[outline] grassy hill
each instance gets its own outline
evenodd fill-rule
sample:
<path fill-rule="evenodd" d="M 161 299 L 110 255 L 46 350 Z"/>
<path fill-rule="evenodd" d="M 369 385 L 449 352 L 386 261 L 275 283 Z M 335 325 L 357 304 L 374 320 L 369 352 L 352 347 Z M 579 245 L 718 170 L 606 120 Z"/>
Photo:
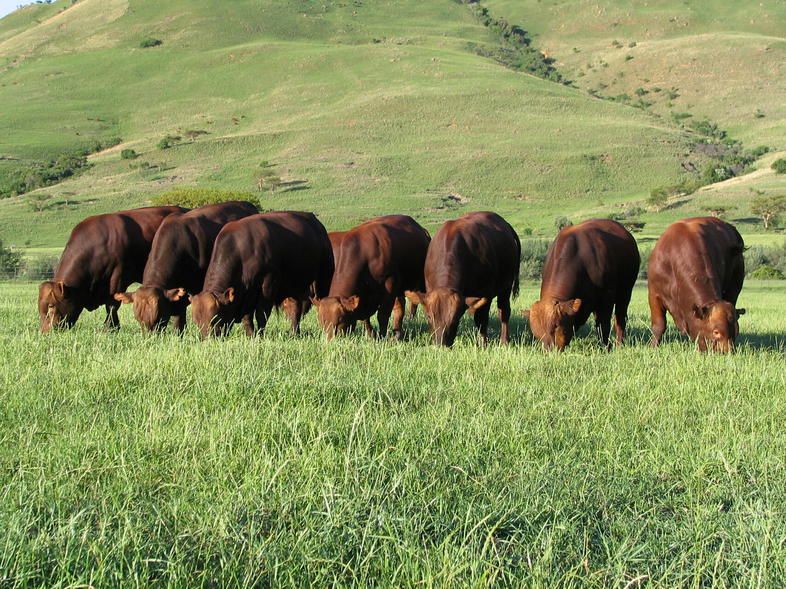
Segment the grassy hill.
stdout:
<path fill-rule="evenodd" d="M 0 199 L 0 234 L 7 243 L 34 248 L 61 248 L 73 224 L 87 215 L 145 204 L 152 195 L 177 185 L 256 190 L 260 163 L 266 160 L 283 182 L 277 190 L 261 194 L 265 207 L 314 210 L 330 229 L 345 228 L 380 213 L 409 212 L 429 228 L 468 210 L 493 209 L 506 216 L 520 232 L 551 236 L 555 216 L 566 215 L 575 220 L 617 212 L 628 203 L 642 204 L 652 187 L 675 184 L 690 176 L 683 163 L 704 163 L 707 157 L 694 149 L 698 134 L 654 112 L 592 97 L 583 91 L 513 71 L 470 50 L 470 44 L 496 47 L 501 41 L 475 18 L 468 7 L 452 1 L 328 1 L 238 0 L 231 2 L 124 0 L 80 0 L 25 7 L 0 21 L 0 121 L 6 131 L 0 139 L 0 180 L 19 169 L 32 170 L 70 150 L 103 148 L 118 136 L 123 143 L 90 156 L 88 171 L 36 192 L 51 195 L 45 210 L 34 213 L 30 195 Z M 563 54 L 551 13 L 562 5 L 494 1 L 483 4 L 539 34 L 536 42 L 552 49 L 569 78 L 579 66 Z M 777 94 L 765 90 L 756 105 L 769 113 L 741 138 L 773 139 L 779 132 Z M 656 236 L 670 217 L 646 213 L 647 231 Z M 698 200 L 672 210 L 677 218 L 705 213 Z M 583 40 L 601 46 L 605 37 L 590 27 Z M 183 138 L 164 151 L 158 141 L 169 135 Z M 134 149 L 140 156 L 134 160 L 120 159 L 121 149 Z M 747 11 L 727 11 L 729 20 L 745 21 Z M 650 36 L 672 41 L 681 39 L 654 29 Z M 739 97 L 714 103 L 750 107 Z M 746 34 L 772 35 L 778 31 L 742 28 Z M 645 40 L 631 24 L 625 38 Z M 144 39 L 161 40 L 161 45 L 141 48 Z M 773 41 L 769 56 L 783 49 Z M 645 60 L 633 60 L 626 67 L 639 67 Z M 590 76 L 575 79 L 581 87 Z M 744 209 L 734 215 L 749 218 Z"/>

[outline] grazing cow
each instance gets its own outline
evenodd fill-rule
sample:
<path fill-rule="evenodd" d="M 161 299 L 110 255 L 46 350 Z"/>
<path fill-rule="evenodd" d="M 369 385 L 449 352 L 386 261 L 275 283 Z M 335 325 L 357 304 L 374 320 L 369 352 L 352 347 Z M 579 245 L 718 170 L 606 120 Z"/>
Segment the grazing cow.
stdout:
<path fill-rule="evenodd" d="M 290 319 L 293 333 L 298 333 L 300 321 L 309 297 L 322 297 L 327 294 L 334 267 L 330 243 L 325 229 L 312 213 L 298 212 L 271 212 L 251 216 L 226 224 L 218 235 L 206 275 L 202 292 L 189 297 L 192 305 L 192 317 L 203 337 L 225 334 L 235 322 L 241 321 L 248 336 L 263 332 L 272 308 L 284 306 Z M 257 330 L 253 327 L 256 316 Z"/>
<path fill-rule="evenodd" d="M 120 303 L 113 298 L 114 293 L 122 292 L 132 283 L 141 280 L 155 234 L 164 219 L 174 213 L 182 213 L 188 210 L 180 207 L 164 206 L 141 208 L 89 217 L 78 224 L 72 231 L 56 269 L 52 280 L 43 282 L 39 288 L 38 306 L 41 332 L 45 333 L 54 328 L 69 328 L 73 326 L 84 309 L 91 311 L 104 304 L 107 312 L 105 328 L 119 328 L 119 321 L 117 313 Z"/>
<path fill-rule="evenodd" d="M 430 239 L 427 232 L 411 217 L 404 215 L 388 215 L 371 220 L 332 238 L 335 268 L 328 296 L 320 300 L 313 299 L 314 304 L 318 306 L 318 319 L 330 340 L 337 333 L 344 333 L 359 320 L 364 322 L 368 335 L 373 336 L 370 318 L 376 312 L 380 337 L 385 337 L 391 312 L 393 312 L 393 333 L 396 340 L 401 339 L 405 290 L 424 290 L 423 266 Z"/>
<path fill-rule="evenodd" d="M 501 342 L 508 343 L 508 323 L 510 315 L 510 295 L 517 295 L 519 283 L 520 242 L 513 228 L 500 216 L 491 212 L 473 212 L 443 224 L 430 243 L 425 262 L 425 278 L 426 292 L 407 291 L 406 296 L 412 301 L 423 305 L 436 345 L 451 346 L 455 340 L 460 319 L 467 309 L 472 313 L 484 345 L 487 341 L 490 301 L 496 296 L 501 324 Z"/>
<path fill-rule="evenodd" d="M 743 239 L 734 226 L 714 217 L 701 217 L 681 220 L 670 225 L 658 240 L 649 259 L 648 272 L 648 285 L 653 337 L 652 346 L 658 346 L 666 327 L 666 310 L 670 313 L 678 329 L 697 342 L 701 351 L 712 350 L 725 353 L 733 350 L 735 339 L 738 334 L 738 318 L 746 310 L 734 308 L 744 280 Z"/>
<path fill-rule="evenodd" d="M 528 317 L 533 334 L 548 349 L 555 347 L 561 351 L 568 345 L 577 329 L 584 325 L 592 312 L 602 343 L 609 348 L 612 310 L 614 312 L 616 339 L 619 344 L 623 342 L 629 303 L 640 265 L 640 258 L 635 239 L 620 223 L 606 219 L 590 219 L 579 224 L 563 228 L 548 250 L 542 274 L 540 298 L 524 315 Z"/>
<path fill-rule="evenodd" d="M 167 325 L 170 318 L 174 316 L 173 327 L 181 334 L 186 324 L 187 294 L 196 294 L 202 290 L 204 279 L 217 235 L 225 224 L 258 213 L 257 207 L 248 202 L 231 201 L 203 206 L 182 214 L 173 214 L 166 218 L 157 231 L 143 275 L 142 286 L 134 292 L 115 293 L 114 298 L 123 303 L 132 303 L 135 317 L 142 327 L 150 331 L 162 331 Z"/>

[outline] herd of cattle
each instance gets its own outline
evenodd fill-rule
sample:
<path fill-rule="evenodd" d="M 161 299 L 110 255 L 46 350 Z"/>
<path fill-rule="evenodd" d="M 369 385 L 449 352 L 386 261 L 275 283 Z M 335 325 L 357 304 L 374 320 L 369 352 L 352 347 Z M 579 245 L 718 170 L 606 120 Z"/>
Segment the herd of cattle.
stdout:
<path fill-rule="evenodd" d="M 492 299 L 497 298 L 502 343 L 509 342 L 510 297 L 517 295 L 521 245 L 515 231 L 501 216 L 490 212 L 474 212 L 444 223 L 433 237 L 408 215 L 389 215 L 370 220 L 348 231 L 329 233 L 311 212 L 262 212 L 248 202 L 226 202 L 189 210 L 176 206 L 143 208 L 89 217 L 74 227 L 52 280 L 40 284 L 38 304 L 42 332 L 74 325 L 82 311 L 106 305 L 106 327 L 119 328 L 118 307 L 129 302 L 142 329 L 160 331 L 172 320 L 174 329 L 183 332 L 189 302 L 193 319 L 203 337 L 224 334 L 239 321 L 249 336 L 262 332 L 273 307 L 283 309 L 297 334 L 302 316 L 315 304 L 320 324 L 330 339 L 362 322 L 369 335 L 375 335 L 369 319 L 376 313 L 379 336 L 385 337 L 392 312 L 394 338 L 401 339 L 406 296 L 412 315 L 422 305 L 436 345 L 453 345 L 461 317 L 469 310 L 485 343 Z M 737 319 L 745 310 L 734 308 L 744 280 L 743 239 L 733 226 L 715 217 L 680 220 L 668 227 L 653 249 L 648 266 L 648 284 L 654 346 L 658 344 L 665 330 L 667 309 L 680 330 L 696 342 L 701 350 L 732 351 L 738 331 Z M 549 249 L 543 271 L 540 298 L 524 315 L 528 317 L 533 335 L 547 348 L 563 349 L 592 313 L 603 344 L 609 346 L 612 313 L 617 342 L 623 342 L 628 306 L 641 261 L 635 240 L 621 224 L 608 219 L 595 219 L 562 229 Z M 142 284 L 134 293 L 125 290 L 136 281 Z"/>

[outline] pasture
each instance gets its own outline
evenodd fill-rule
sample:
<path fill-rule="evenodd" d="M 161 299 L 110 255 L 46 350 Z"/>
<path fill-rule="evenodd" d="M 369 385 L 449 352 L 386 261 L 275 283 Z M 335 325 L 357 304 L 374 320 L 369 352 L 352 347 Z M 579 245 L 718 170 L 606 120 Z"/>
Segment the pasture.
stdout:
<path fill-rule="evenodd" d="M 726 356 L 701 354 L 670 326 L 663 347 L 650 350 L 645 286 L 634 289 L 627 345 L 606 354 L 592 337 L 576 338 L 564 354 L 545 353 L 533 343 L 518 312 L 537 298 L 538 283 L 525 283 L 514 305 L 513 346 L 476 347 L 468 319 L 453 350 L 431 347 L 422 314 L 401 343 L 369 341 L 359 335 L 326 343 L 311 311 L 305 319 L 301 338 L 288 337 L 284 316 L 273 317 L 265 337 L 248 341 L 237 327 L 225 341 L 199 341 L 192 324 L 182 339 L 169 334 L 143 338 L 127 306 L 122 309 L 119 333 L 101 332 L 102 311 L 83 315 L 73 331 L 42 337 L 37 332 L 35 283 L 0 283 L 0 528 L 5 531 L 0 548 L 0 586 L 273 586 L 469 586 L 661 587 L 782 586 L 786 580 L 785 368 L 786 336 L 782 283 L 747 281 L 738 303 L 748 311 L 742 319 L 738 353 Z"/>

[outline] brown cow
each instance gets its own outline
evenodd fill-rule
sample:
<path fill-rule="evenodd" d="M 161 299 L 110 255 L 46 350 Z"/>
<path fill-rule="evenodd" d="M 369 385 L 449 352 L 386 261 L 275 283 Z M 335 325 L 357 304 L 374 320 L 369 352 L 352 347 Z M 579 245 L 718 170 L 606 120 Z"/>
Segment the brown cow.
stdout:
<path fill-rule="evenodd" d="M 238 321 L 242 322 L 248 336 L 256 334 L 253 321 L 256 316 L 258 333 L 263 331 L 272 308 L 284 306 L 290 319 L 293 333 L 299 332 L 299 323 L 309 296 L 323 297 L 327 294 L 333 271 L 333 259 L 330 243 L 325 229 L 312 213 L 298 212 L 271 212 L 251 216 L 226 224 L 218 235 L 201 293 L 189 297 L 192 305 L 192 317 L 203 337 L 224 334 Z"/>
<path fill-rule="evenodd" d="M 640 266 L 640 258 L 635 239 L 621 224 L 609 219 L 591 219 L 576 225 L 563 228 L 549 248 L 543 269 L 540 299 L 524 315 L 528 317 L 533 334 L 548 350 L 554 346 L 561 351 L 569 344 L 576 330 L 585 324 L 590 314 L 594 314 L 596 328 L 604 345 L 610 347 L 609 339 L 612 311 L 614 312 L 616 339 L 619 344 L 623 342 L 630 299 Z"/>
<path fill-rule="evenodd" d="M 743 240 L 735 227 L 715 217 L 701 217 L 681 220 L 670 225 L 658 240 L 652 252 L 648 267 L 648 285 L 653 337 L 652 346 L 658 346 L 666 327 L 666 310 L 671 314 L 678 329 L 697 342 L 701 351 L 712 350 L 725 353 L 733 350 L 735 339 L 738 334 L 738 318 L 746 310 L 734 308 L 744 280 Z"/>
<path fill-rule="evenodd" d="M 335 263 L 335 269 L 328 296 L 320 300 L 314 299 L 314 304 L 318 306 L 318 319 L 330 340 L 337 333 L 344 333 L 359 320 L 364 322 L 368 335 L 373 336 L 370 318 L 376 312 L 380 337 L 385 337 L 391 312 L 393 312 L 393 333 L 396 340 L 401 338 L 405 290 L 424 290 L 423 267 L 430 239 L 427 232 L 411 217 L 404 215 L 388 215 L 371 220 L 332 238 Z"/>
<path fill-rule="evenodd" d="M 181 334 L 186 325 L 187 293 L 195 294 L 201 291 L 216 237 L 224 224 L 258 213 L 257 207 L 248 202 L 231 201 L 203 206 L 183 214 L 173 214 L 166 218 L 157 231 L 144 272 L 141 287 L 135 291 L 115 294 L 114 298 L 123 303 L 133 303 L 134 315 L 144 330 L 161 331 L 167 326 L 170 317 L 174 316 L 173 328 Z"/>
<path fill-rule="evenodd" d="M 52 328 L 69 328 L 73 326 L 84 309 L 91 311 L 104 304 L 107 312 L 105 323 L 106 328 L 119 328 L 119 319 L 117 313 L 120 303 L 113 298 L 114 294 L 124 291 L 131 283 L 141 280 L 155 234 L 163 220 L 171 214 L 188 211 L 180 207 L 165 206 L 161 207 L 149 207 L 93 216 L 82 221 L 73 229 L 54 273 L 53 279 L 42 283 L 39 288 L 38 306 L 41 332 L 46 333 Z"/>
<path fill-rule="evenodd" d="M 517 295 L 519 283 L 520 243 L 514 230 L 503 218 L 493 212 L 473 212 L 443 224 L 430 243 L 425 262 L 425 276 L 426 292 L 407 291 L 407 297 L 412 301 L 423 305 L 436 345 L 451 346 L 455 340 L 460 319 L 468 308 L 473 315 L 483 343 L 486 343 L 491 299 L 496 297 L 502 329 L 501 343 L 508 343 L 508 323 L 510 315 L 510 295 Z"/>

